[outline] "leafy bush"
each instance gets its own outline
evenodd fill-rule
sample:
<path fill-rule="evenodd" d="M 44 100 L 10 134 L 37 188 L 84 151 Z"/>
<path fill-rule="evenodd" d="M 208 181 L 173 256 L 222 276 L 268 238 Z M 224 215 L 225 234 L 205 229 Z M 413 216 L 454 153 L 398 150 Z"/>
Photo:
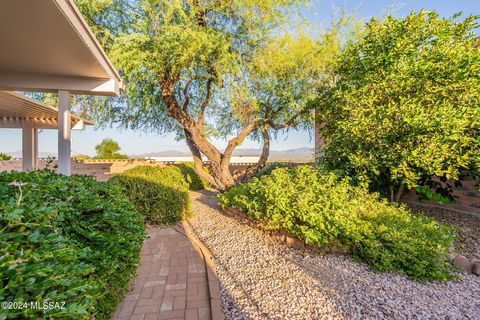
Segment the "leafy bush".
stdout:
<path fill-rule="evenodd" d="M 292 165 L 287 163 L 278 162 L 274 162 L 268 164 L 255 174 L 255 177 L 259 178 L 265 175 L 267 175 L 271 174 L 272 171 L 277 168 L 283 168 L 292 167 Z"/>
<path fill-rule="evenodd" d="M 363 36 L 359 41 L 350 43 L 339 57 L 335 72 L 337 81 L 330 87 L 322 89 L 317 107 L 321 122 L 325 124 L 321 132 L 325 142 L 325 161 L 329 168 L 343 170 L 350 176 L 389 196 L 395 192 L 399 198 L 404 185 L 409 188 L 414 188 L 435 176 L 449 180 L 460 180 L 463 173 L 480 174 L 480 92 L 480 52 L 475 34 L 478 27 L 478 16 L 470 16 L 462 20 L 457 16 L 451 19 L 441 19 L 436 13 L 422 11 L 403 18 L 388 17 L 381 21 L 373 19 L 366 25 Z"/>
<path fill-rule="evenodd" d="M 0 161 L 9 160 L 11 159 L 11 156 L 5 153 L 0 152 Z"/>
<path fill-rule="evenodd" d="M 371 194 L 364 188 L 352 186 L 347 180 L 340 180 L 332 173 L 327 173 L 305 166 L 295 168 L 281 168 L 273 170 L 271 174 L 259 178 L 253 178 L 249 183 L 233 188 L 219 196 L 222 207 L 236 206 L 252 217 L 262 222 L 271 230 L 285 230 L 310 243 L 328 247 L 333 245 L 342 247 L 377 270 L 396 270 L 417 279 L 448 279 L 452 276 L 449 271 L 450 266 L 447 261 L 449 250 L 454 240 L 454 233 L 452 229 L 425 216 L 413 216 L 407 207 L 390 203 L 375 194 Z"/>
<path fill-rule="evenodd" d="M 68 177 L 45 170 L 26 173 L 0 173 L 0 301 L 12 301 L 21 302 L 36 301 L 65 302 L 64 309 L 43 310 L 30 308 L 21 310 L 9 309 L 0 310 L 0 318 L 8 318 L 107 319 L 123 296 L 131 280 L 134 276 L 144 235 L 143 220 L 129 201 L 123 195 L 120 190 L 106 183 L 97 182 L 93 178 L 85 176 L 76 176 Z"/>
<path fill-rule="evenodd" d="M 179 169 L 184 178 L 188 185 L 188 189 L 191 190 L 200 190 L 209 187 L 209 183 L 197 175 L 194 169 L 193 163 L 189 162 L 186 163 L 180 163 L 172 165 L 174 166 L 174 167 Z"/>
<path fill-rule="evenodd" d="M 112 178 L 110 182 L 120 186 L 133 203 L 137 206 L 138 211 L 142 213 L 145 217 L 145 222 L 153 224 L 170 224 L 181 220 L 191 214 L 191 202 L 188 190 L 196 190 L 204 187 L 204 183 L 195 173 L 192 167 L 186 164 L 179 164 L 168 166 L 138 166 Z"/>

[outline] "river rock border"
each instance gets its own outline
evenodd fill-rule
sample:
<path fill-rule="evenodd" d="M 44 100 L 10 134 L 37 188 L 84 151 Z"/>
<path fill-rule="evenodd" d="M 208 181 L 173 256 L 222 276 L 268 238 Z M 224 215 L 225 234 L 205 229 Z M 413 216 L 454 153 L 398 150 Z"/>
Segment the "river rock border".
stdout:
<path fill-rule="evenodd" d="M 347 252 L 344 248 L 336 246 L 332 246 L 328 248 L 313 244 L 309 244 L 284 230 L 279 231 L 267 230 L 264 225 L 251 218 L 245 213 L 241 211 L 238 207 L 233 206 L 222 210 L 223 214 L 236 220 L 242 223 L 263 231 L 272 237 L 276 240 L 284 243 L 291 247 L 319 252 L 326 252 L 336 254 L 344 254 Z M 480 260 L 476 259 L 469 259 L 462 255 L 457 255 L 452 259 L 451 263 L 458 268 L 464 271 L 475 274 L 478 276 L 480 275 Z"/>
<path fill-rule="evenodd" d="M 480 277 L 480 260 L 476 259 L 469 259 L 464 256 L 459 254 L 452 260 L 452 264 L 457 267 L 467 272 L 475 274 Z"/>

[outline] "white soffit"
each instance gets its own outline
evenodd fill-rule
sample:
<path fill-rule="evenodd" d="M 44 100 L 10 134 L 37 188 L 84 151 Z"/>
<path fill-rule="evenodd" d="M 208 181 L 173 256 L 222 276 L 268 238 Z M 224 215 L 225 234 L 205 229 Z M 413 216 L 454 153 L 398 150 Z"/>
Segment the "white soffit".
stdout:
<path fill-rule="evenodd" d="M 72 0 L 0 0 L 0 89 L 12 91 L 36 91 L 53 92 L 59 90 L 66 90 L 78 94 L 111 95 L 118 95 L 122 85 L 121 78 L 96 39 L 78 10 Z"/>

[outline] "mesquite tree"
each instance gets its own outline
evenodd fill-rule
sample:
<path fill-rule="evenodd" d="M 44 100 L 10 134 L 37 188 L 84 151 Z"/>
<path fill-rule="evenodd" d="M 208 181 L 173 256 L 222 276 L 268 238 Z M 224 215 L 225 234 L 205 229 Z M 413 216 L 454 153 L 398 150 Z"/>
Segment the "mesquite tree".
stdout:
<path fill-rule="evenodd" d="M 272 131 L 311 126 L 313 119 L 309 103 L 319 82 L 328 54 L 327 37 L 317 41 L 299 31 L 287 33 L 283 27 L 288 17 L 292 17 L 299 4 L 297 0 L 220 0 L 216 1 L 180 0 L 77 0 L 77 3 L 124 79 L 126 87 L 121 97 L 107 100 L 100 104 L 91 102 L 97 117 L 130 128 L 156 132 L 177 132 L 179 137 L 184 138 L 194 158 L 196 173 L 222 191 L 234 185 L 234 179 L 229 170 L 229 163 L 235 148 L 249 136 L 263 141 L 263 150 L 258 164 L 248 170 L 252 174 L 266 164 Z M 223 152 L 213 145 L 209 137 L 213 136 L 228 137 L 228 144 Z M 211 162 L 209 173 L 203 169 L 202 154 Z"/>

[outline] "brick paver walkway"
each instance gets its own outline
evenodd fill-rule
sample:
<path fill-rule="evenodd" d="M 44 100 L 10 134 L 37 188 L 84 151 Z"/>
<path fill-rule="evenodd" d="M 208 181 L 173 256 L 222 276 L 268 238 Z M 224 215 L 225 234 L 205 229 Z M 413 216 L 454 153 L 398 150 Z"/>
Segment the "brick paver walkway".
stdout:
<path fill-rule="evenodd" d="M 184 235 L 173 228 L 157 228 L 148 230 L 149 237 L 145 242 L 142 249 L 141 263 L 133 287 L 124 300 L 118 307 L 113 319 L 118 320 L 134 319 L 139 320 L 168 319 L 212 319 L 209 285 L 207 273 L 211 277 L 213 273 L 209 271 L 201 251 Z"/>

